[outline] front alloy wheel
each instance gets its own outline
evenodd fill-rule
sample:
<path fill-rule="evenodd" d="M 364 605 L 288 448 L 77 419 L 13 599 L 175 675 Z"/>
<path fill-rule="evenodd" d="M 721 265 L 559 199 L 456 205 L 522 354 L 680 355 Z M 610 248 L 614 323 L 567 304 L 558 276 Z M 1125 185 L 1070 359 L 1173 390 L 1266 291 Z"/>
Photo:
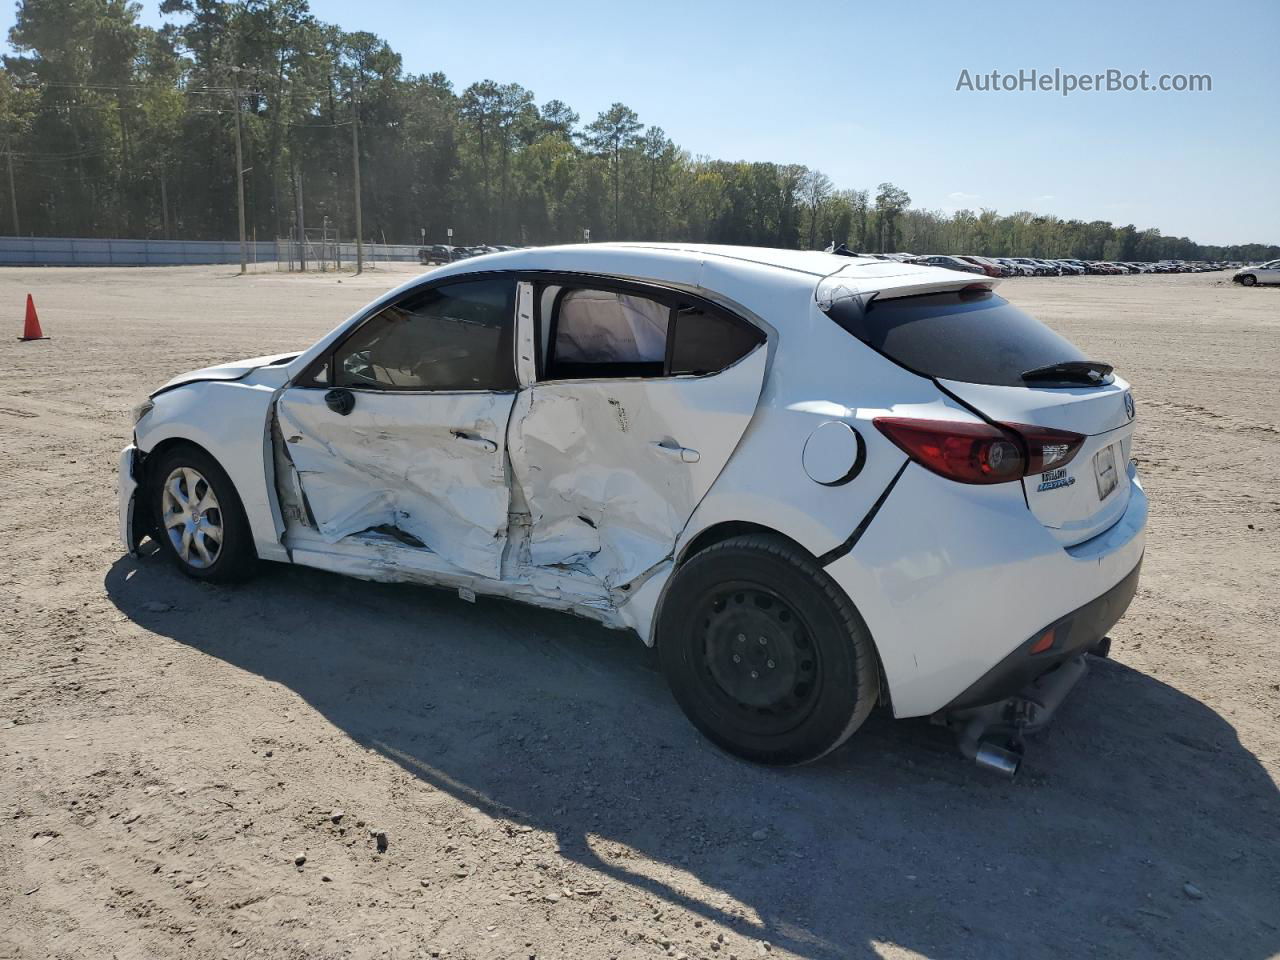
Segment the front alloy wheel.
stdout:
<path fill-rule="evenodd" d="M 244 508 L 230 479 L 218 463 L 208 453 L 193 445 L 181 444 L 152 455 L 146 462 L 151 494 L 152 537 L 183 573 L 198 579 L 223 582 L 243 579 L 253 572 L 257 557 Z"/>
<path fill-rule="evenodd" d="M 209 568 L 215 563 L 222 549 L 223 537 L 222 512 L 213 487 L 203 475 L 193 468 L 184 466 L 172 469 L 163 486 L 162 497 L 162 513 L 165 532 L 175 552 L 183 562 L 195 569 Z"/>

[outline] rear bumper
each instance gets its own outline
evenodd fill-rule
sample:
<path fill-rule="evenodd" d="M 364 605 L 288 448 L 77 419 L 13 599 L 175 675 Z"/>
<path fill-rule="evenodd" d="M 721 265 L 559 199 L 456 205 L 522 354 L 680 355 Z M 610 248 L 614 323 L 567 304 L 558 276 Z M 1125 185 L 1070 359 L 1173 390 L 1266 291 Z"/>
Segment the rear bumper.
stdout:
<path fill-rule="evenodd" d="M 1081 544 L 1065 547 L 1031 514 L 1018 484 L 976 486 L 953 483 L 911 464 L 852 551 L 826 568 L 858 608 L 875 642 L 895 717 L 930 716 L 960 704 L 999 699 L 1018 689 L 1017 678 L 1030 679 L 1075 656 L 1098 639 L 1122 615 L 1132 597 L 1145 547 L 1147 499 L 1134 469 L 1130 468 L 1130 498 L 1124 513 L 1108 530 Z M 1025 678 L 1013 665 L 1020 650 L 1058 623 L 1064 632 Z M 1003 677 L 999 669 L 1008 662 L 1011 676 Z"/>
<path fill-rule="evenodd" d="M 1137 590 L 1141 566 L 1140 562 L 1123 580 L 1104 593 L 1038 631 L 947 705 L 942 712 L 946 713 L 1001 701 L 1019 692 L 1038 678 L 1091 650 L 1124 615 Z M 1040 653 L 1031 652 L 1048 634 L 1052 634 L 1052 644 Z"/>

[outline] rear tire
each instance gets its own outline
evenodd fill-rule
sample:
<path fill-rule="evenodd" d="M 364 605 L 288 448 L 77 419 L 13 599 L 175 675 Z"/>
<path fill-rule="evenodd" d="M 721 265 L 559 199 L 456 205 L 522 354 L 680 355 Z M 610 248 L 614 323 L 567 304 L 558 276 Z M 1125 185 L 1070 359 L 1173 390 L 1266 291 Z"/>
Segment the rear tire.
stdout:
<path fill-rule="evenodd" d="M 185 444 L 167 449 L 153 462 L 148 463 L 149 499 L 153 522 L 153 535 L 162 550 L 182 573 L 193 578 L 213 582 L 232 582 L 248 578 L 256 569 L 257 557 L 244 508 L 229 477 L 212 457 L 194 445 Z"/>
<path fill-rule="evenodd" d="M 784 765 L 812 762 L 840 746 L 863 723 L 877 700 L 878 670 L 873 643 L 865 623 L 842 590 L 808 554 L 778 535 L 756 534 L 729 539 L 697 553 L 677 570 L 661 605 L 656 632 L 659 659 L 674 696 L 692 723 L 709 739 L 730 753 L 755 762 Z"/>

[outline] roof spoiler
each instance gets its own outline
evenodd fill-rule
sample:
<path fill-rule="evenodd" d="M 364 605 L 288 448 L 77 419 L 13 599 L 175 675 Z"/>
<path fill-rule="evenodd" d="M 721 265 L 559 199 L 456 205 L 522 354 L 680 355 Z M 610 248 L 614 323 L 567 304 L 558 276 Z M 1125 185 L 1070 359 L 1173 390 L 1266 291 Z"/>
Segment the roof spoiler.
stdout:
<path fill-rule="evenodd" d="M 860 289 L 858 278 L 842 271 L 828 276 L 817 282 L 815 298 L 820 309 L 827 313 L 835 302 L 852 297 L 868 303 L 871 299 L 893 299 L 931 293 L 958 292 L 991 292 L 1000 281 L 994 278 L 977 279 L 973 275 L 961 274 L 953 279 L 944 275 L 952 272 L 941 269 L 925 268 L 920 275 L 903 278 L 906 282 L 891 282 L 881 286 L 877 281 L 885 280 L 898 281 L 900 277 L 884 278 L 868 278 L 867 290 Z"/>

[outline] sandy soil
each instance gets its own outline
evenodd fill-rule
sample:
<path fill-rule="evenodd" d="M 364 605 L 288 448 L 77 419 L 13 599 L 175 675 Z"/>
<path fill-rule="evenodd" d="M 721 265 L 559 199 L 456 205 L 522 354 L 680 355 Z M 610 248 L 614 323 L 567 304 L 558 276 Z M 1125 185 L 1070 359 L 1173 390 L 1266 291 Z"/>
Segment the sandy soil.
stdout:
<path fill-rule="evenodd" d="M 240 589 L 199 586 L 155 559 L 129 560 L 117 542 L 114 469 L 132 405 L 172 374 L 209 363 L 304 346 L 408 271 L 352 277 L 229 276 L 223 268 L 3 270 L 0 287 L 10 329 L 0 341 L 0 584 L 0 957 L 347 957 L 546 958 L 969 957 L 1274 957 L 1280 950 L 1280 664 L 1277 659 L 1280 504 L 1280 289 L 1236 289 L 1225 274 L 1009 281 L 1005 292 L 1132 380 L 1141 422 L 1137 452 L 1154 509 L 1142 586 L 1114 646 L 1031 750 L 1024 775 L 1004 783 L 965 763 L 934 727 L 875 716 L 847 747 L 817 766 L 780 772 L 737 763 L 700 740 L 670 699 L 652 657 L 635 638 L 557 614 L 405 586 L 374 585 L 281 565 Z M 26 292 L 34 292 L 49 342 L 16 343 Z"/>

